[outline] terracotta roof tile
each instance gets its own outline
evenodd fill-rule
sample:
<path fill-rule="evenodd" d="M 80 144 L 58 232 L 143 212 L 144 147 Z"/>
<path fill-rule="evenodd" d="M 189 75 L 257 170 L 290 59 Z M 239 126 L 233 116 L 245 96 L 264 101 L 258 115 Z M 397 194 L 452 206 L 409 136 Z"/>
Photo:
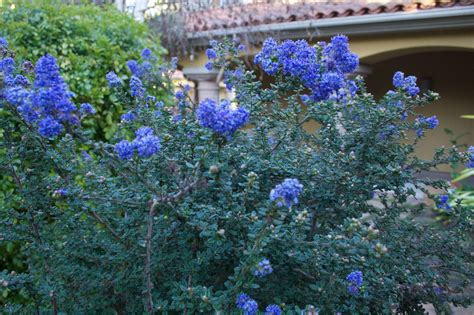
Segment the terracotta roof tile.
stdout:
<path fill-rule="evenodd" d="M 269 24 L 317 19 L 325 19 L 339 17 L 371 15 L 377 14 L 403 12 L 418 10 L 427 10 L 437 8 L 447 8 L 457 6 L 469 6 L 474 5 L 474 0 L 461 0 L 441 1 L 431 0 L 433 1 L 414 2 L 402 4 L 395 2 L 380 4 L 362 1 L 347 3 L 310 3 L 288 4 L 267 4 L 265 3 L 234 6 L 223 8 L 203 10 L 189 13 L 186 18 L 186 27 L 188 32 L 196 32 L 220 29 L 227 29 L 239 27 L 247 27 L 265 24 Z"/>

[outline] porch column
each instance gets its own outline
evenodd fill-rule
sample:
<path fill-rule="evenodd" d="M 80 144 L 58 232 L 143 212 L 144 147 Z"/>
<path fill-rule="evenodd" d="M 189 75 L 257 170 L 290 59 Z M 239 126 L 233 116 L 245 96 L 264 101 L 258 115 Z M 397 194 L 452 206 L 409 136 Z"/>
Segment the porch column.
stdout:
<path fill-rule="evenodd" d="M 196 87 L 196 101 L 200 102 L 207 98 L 217 101 L 219 100 L 219 94 L 218 71 L 207 71 L 206 69 L 194 68 L 186 68 L 182 70 L 184 74 L 187 79 L 194 82 Z"/>

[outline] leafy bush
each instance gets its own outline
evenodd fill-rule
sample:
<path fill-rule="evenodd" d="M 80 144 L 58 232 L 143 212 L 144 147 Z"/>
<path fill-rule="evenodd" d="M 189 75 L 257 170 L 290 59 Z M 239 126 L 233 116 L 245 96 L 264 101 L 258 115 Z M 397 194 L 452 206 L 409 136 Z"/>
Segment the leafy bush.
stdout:
<path fill-rule="evenodd" d="M 115 122 L 123 111 L 123 105 L 113 101 L 106 86 L 105 74 L 113 69 L 123 75 L 127 72 L 124 67 L 126 60 L 138 58 L 141 50 L 146 47 L 151 48 L 154 53 L 159 55 L 163 51 L 159 44 L 157 37 L 151 39 L 145 24 L 134 21 L 132 17 L 118 11 L 113 7 L 101 7 L 94 5 L 68 5 L 58 1 L 26 2 L 18 2 L 12 10 L 10 6 L 0 6 L 0 22 L 2 26 L 0 34 L 9 39 L 10 44 L 16 48 L 16 53 L 19 58 L 35 62 L 46 53 L 54 55 L 62 69 L 64 78 L 75 95 L 74 100 L 78 103 L 92 103 L 97 110 L 97 114 L 86 121 L 86 126 L 94 131 L 98 139 L 109 139 L 116 130 Z"/>
<path fill-rule="evenodd" d="M 25 290 L 32 303 L 6 305 L 10 312 L 117 313 L 242 313 L 291 314 L 306 308 L 307 313 L 344 314 L 422 313 L 421 303 L 432 303 L 439 307 L 448 302 L 465 305 L 471 301 L 462 294 L 472 275 L 468 242 L 472 226 L 472 213 L 458 204 L 446 208 L 451 222 L 446 226 L 414 220 L 424 208 L 406 203 L 418 188 L 441 205 L 449 201 L 430 193 L 429 187 L 448 189 L 447 182 L 414 177 L 420 172 L 444 163 L 466 162 L 470 154 L 452 149 L 437 149 L 432 160 L 423 160 L 414 155 L 414 148 L 428 130 L 437 126 L 437 117 L 407 119 L 417 107 L 437 99 L 433 91 L 420 96 L 415 78 L 398 73 L 394 76 L 395 88 L 378 101 L 366 92 L 362 78 L 348 79 L 359 63 L 357 57 L 350 52 L 344 35 L 313 47 L 303 41 L 278 43 L 269 39 L 254 60 L 275 82 L 265 89 L 252 72 L 246 70 L 233 43 L 210 43 L 208 68 L 224 67 L 226 85 L 236 90 L 235 101 L 191 103 L 185 87 L 175 95 L 175 102 L 163 103 L 150 96 L 156 80 L 168 87 L 164 70 L 145 50 L 141 61 L 127 63 L 133 74 L 129 81 L 112 72 L 107 75 L 109 86 L 128 108 L 112 140 L 114 145 L 93 140 L 81 128 L 81 121 L 93 112 L 89 106 L 74 106 L 53 57 L 47 55 L 37 62 L 34 75 L 20 69 L 5 49 L 1 67 L 3 74 L 1 123 L 5 130 L 0 144 L 9 158 L 2 161 L 2 168 L 11 175 L 18 186 L 10 197 L 16 200 L 19 210 L 1 209 L 2 239 L 20 241 L 29 269 L 16 275 L 4 270 L 1 277 L 5 290 Z M 320 125 L 315 132 L 307 132 L 303 125 L 312 120 Z"/>

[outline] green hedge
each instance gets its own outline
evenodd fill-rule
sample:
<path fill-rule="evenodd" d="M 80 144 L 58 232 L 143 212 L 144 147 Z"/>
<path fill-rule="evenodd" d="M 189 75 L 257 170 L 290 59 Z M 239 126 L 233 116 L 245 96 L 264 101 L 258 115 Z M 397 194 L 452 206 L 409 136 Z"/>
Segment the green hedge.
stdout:
<path fill-rule="evenodd" d="M 135 21 L 130 17 L 111 6 L 101 7 L 94 5 L 67 5 L 52 0 L 46 4 L 16 3 L 16 7 L 6 6 L 0 9 L 1 14 L 0 21 L 1 27 L 0 36 L 5 37 L 10 43 L 10 47 L 16 51 L 19 59 L 27 59 L 34 62 L 47 52 L 57 58 L 63 74 L 70 88 L 77 96 L 76 103 L 88 102 L 94 105 L 98 113 L 87 125 L 93 129 L 97 138 L 108 139 L 115 129 L 114 123 L 122 112 L 122 107 L 111 100 L 105 77 L 106 73 L 112 70 L 124 74 L 127 70 L 124 65 L 127 60 L 139 58 L 140 53 L 143 48 L 148 47 L 157 55 L 163 54 L 164 50 L 159 44 L 159 38 L 151 36 L 146 25 Z"/>

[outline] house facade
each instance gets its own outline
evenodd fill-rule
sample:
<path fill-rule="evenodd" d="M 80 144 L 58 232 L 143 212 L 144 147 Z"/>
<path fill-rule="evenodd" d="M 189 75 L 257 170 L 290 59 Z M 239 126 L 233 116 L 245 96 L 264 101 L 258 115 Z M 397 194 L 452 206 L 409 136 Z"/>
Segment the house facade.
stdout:
<path fill-rule="evenodd" d="M 376 96 L 382 96 L 391 86 L 393 73 L 398 70 L 418 77 L 420 88 L 433 90 L 441 94 L 441 100 L 421 109 L 420 113 L 426 115 L 437 115 L 441 125 L 429 134 L 423 144 L 418 149 L 418 154 L 425 158 L 431 157 L 435 147 L 452 145 L 451 140 L 457 138 L 458 143 L 474 144 L 474 122 L 459 116 L 474 113 L 474 0 L 428 1 L 401 1 L 395 2 L 375 1 L 327 1 L 323 3 L 319 1 L 290 1 L 286 3 L 279 1 L 269 1 L 226 6 L 211 7 L 189 12 L 186 16 L 186 33 L 192 49 L 191 53 L 179 59 L 186 78 L 194 83 L 197 101 L 207 98 L 221 99 L 232 96 L 223 85 L 218 71 L 210 72 L 203 67 L 207 60 L 204 52 L 210 39 L 217 39 L 226 36 L 237 38 L 247 46 L 246 58 L 251 61 L 260 47 L 262 40 L 268 36 L 278 39 L 305 39 L 313 43 L 341 34 L 349 35 L 351 50 L 360 56 L 359 74 L 365 77 L 369 91 Z M 440 176 L 449 171 L 447 167 L 438 171 Z"/>

